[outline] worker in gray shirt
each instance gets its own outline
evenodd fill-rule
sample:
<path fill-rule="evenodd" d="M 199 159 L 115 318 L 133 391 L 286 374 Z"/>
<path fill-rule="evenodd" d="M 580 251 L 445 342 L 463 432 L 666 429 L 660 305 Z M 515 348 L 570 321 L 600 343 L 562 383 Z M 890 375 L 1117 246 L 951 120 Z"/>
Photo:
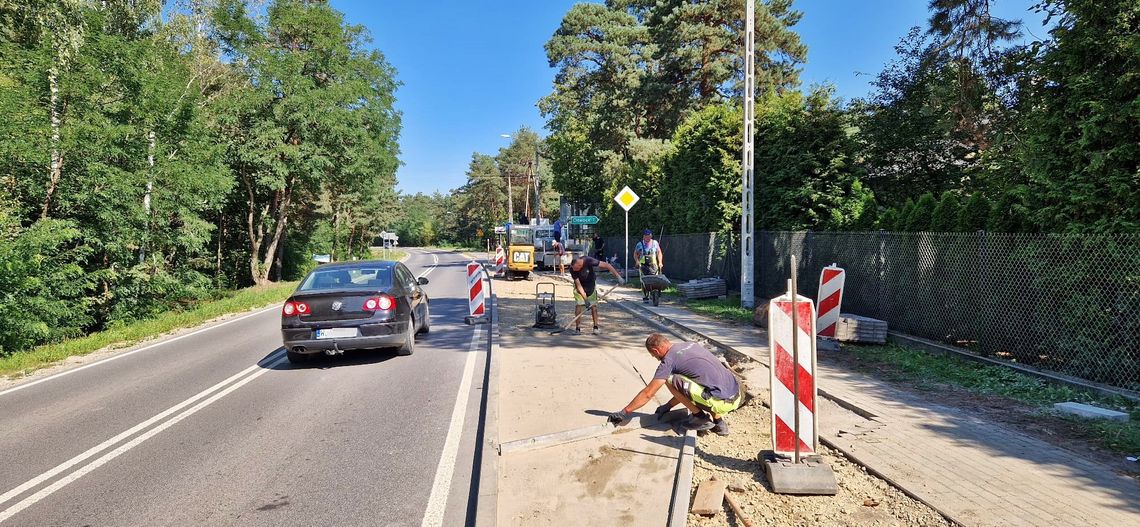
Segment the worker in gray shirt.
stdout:
<path fill-rule="evenodd" d="M 616 425 L 625 421 L 635 411 L 650 401 L 664 384 L 673 396 L 668 402 L 658 407 L 654 413 L 659 419 L 677 404 L 681 404 L 691 412 L 691 417 L 681 425 L 692 430 L 711 430 L 719 435 L 728 435 L 729 431 L 724 415 L 740 407 L 743 400 L 743 391 L 735 376 L 715 355 L 698 343 L 688 342 L 674 344 L 662 334 L 652 334 L 647 339 L 645 345 L 649 353 L 660 362 L 652 381 L 635 396 L 633 400 L 620 411 L 609 415 L 609 421 Z"/>

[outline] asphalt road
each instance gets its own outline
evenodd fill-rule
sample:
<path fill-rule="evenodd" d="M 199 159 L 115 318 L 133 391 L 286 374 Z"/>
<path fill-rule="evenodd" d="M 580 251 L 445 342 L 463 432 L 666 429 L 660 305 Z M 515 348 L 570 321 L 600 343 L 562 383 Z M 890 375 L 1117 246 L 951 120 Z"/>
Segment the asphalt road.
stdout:
<path fill-rule="evenodd" d="M 463 325 L 467 307 L 463 258 L 452 252 L 412 250 L 407 265 L 415 274 L 429 277 L 433 332 L 419 338 L 414 356 L 400 357 L 387 350 L 351 353 L 293 368 L 284 358 L 279 329 L 278 306 L 121 357 L 0 392 L 0 525 L 180 525 L 461 525 L 468 522 L 477 424 L 488 336 L 485 327 Z"/>

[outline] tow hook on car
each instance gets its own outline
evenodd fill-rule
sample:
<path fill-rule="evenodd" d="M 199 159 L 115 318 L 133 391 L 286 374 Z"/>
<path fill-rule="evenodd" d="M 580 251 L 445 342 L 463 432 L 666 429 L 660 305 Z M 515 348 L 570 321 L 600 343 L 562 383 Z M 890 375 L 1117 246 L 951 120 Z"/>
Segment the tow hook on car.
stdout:
<path fill-rule="evenodd" d="M 336 342 L 334 342 L 332 349 L 325 350 L 326 355 L 330 356 L 342 354 L 344 353 L 344 350 L 340 350 Z"/>

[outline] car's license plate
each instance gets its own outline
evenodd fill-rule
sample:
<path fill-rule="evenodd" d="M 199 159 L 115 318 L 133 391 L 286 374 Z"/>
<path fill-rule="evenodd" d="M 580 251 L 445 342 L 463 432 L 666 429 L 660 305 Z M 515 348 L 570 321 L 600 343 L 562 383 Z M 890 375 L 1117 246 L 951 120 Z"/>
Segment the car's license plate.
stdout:
<path fill-rule="evenodd" d="M 316 331 L 316 338 L 319 339 L 344 338 L 358 337 L 358 332 L 357 328 L 331 328 L 329 329 L 321 329 Z"/>

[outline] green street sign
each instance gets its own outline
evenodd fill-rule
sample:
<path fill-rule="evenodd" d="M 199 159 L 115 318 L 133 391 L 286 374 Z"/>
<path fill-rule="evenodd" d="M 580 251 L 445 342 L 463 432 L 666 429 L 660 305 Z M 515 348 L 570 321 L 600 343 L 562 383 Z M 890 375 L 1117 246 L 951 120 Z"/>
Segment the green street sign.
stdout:
<path fill-rule="evenodd" d="M 570 225 L 593 225 L 598 223 L 600 219 L 596 216 L 591 215 L 587 216 L 572 216 L 570 220 Z"/>

